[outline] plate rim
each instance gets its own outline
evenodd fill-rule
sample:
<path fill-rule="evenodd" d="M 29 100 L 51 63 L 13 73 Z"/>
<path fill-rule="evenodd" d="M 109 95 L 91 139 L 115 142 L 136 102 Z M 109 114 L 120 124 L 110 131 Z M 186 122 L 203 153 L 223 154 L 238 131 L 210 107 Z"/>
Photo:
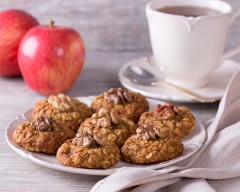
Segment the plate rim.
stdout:
<path fill-rule="evenodd" d="M 34 152 L 30 152 L 21 147 L 15 143 L 12 139 L 12 135 L 9 135 L 17 128 L 12 126 L 12 125 L 18 121 L 22 121 L 26 120 L 26 113 L 31 111 L 31 109 L 29 109 L 16 117 L 16 119 L 12 120 L 8 125 L 5 131 L 5 138 L 9 147 L 18 154 L 27 159 L 28 159 L 34 163 L 53 169 L 65 172 L 79 174 L 88 175 L 92 175 L 107 176 L 113 173 L 123 167 L 114 167 L 106 169 L 90 169 L 80 168 L 68 167 L 61 164 L 56 160 L 57 163 L 52 163 L 48 161 L 41 160 L 38 156 L 45 156 L 48 154 Z M 184 156 L 180 156 L 171 160 L 154 164 L 149 165 L 145 165 L 129 166 L 130 167 L 138 167 L 143 168 L 158 169 L 170 166 L 180 162 L 188 158 L 198 151 L 201 147 L 205 140 L 207 135 L 205 127 L 195 118 L 196 119 L 195 124 L 195 129 L 196 127 L 200 129 L 203 135 L 200 140 L 198 144 L 192 144 L 197 146 L 191 152 Z M 90 100 L 95 96 L 91 96 L 87 97 L 76 97 L 81 101 L 88 99 L 86 100 Z M 164 103 L 161 101 L 147 98 L 148 101 L 151 102 Z M 135 165 L 130 163 L 129 163 L 131 165 Z"/>

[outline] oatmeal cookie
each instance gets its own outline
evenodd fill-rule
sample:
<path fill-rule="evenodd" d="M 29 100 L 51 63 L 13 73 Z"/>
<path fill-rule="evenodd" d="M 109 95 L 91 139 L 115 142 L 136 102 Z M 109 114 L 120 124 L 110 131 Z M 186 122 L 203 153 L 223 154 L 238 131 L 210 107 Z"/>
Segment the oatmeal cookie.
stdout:
<path fill-rule="evenodd" d="M 111 143 L 105 143 L 105 145 L 102 145 L 97 142 L 91 135 L 87 134 L 83 134 L 77 133 L 76 137 L 73 139 L 68 140 L 58 149 L 56 159 L 61 163 L 66 166 L 84 168 L 103 168 L 105 169 L 110 167 L 116 165 L 120 158 L 120 152 L 118 148 L 115 144 Z"/>
<path fill-rule="evenodd" d="M 163 138 L 165 137 L 174 136 L 182 138 L 183 137 L 191 133 L 195 123 L 195 119 L 193 115 L 188 108 L 184 107 L 178 107 L 169 103 L 165 103 L 164 105 L 157 105 L 157 106 L 154 110 L 146 112 L 144 112 L 141 116 L 139 120 L 138 125 L 142 127 L 146 126 L 151 125 L 156 132 L 158 132 L 158 136 Z"/>
<path fill-rule="evenodd" d="M 42 117 L 38 117 L 38 118 L 32 121 L 26 121 L 25 123 L 18 125 L 15 131 L 14 130 L 13 138 L 16 143 L 21 146 L 25 149 L 29 151 L 35 152 L 52 153 L 56 153 L 57 150 L 61 145 L 63 143 L 67 140 L 75 137 L 76 133 L 70 129 L 59 126 L 53 118 Z"/>
<path fill-rule="evenodd" d="M 130 119 L 136 123 L 137 123 L 139 118 L 142 113 L 148 110 L 149 110 L 149 104 L 145 97 L 138 93 L 133 92 L 123 88 L 113 88 L 103 93 L 96 97 L 94 101 L 92 102 L 91 107 L 96 113 L 100 108 L 105 108 L 110 109 L 116 111 L 121 114 L 125 115 L 128 119 Z"/>
<path fill-rule="evenodd" d="M 136 126 L 134 122 L 119 114 L 113 111 L 103 108 L 101 108 L 98 112 L 93 114 L 91 118 L 86 119 L 80 126 L 78 130 L 79 133 L 87 133 L 93 136 L 95 140 L 99 143 L 104 144 L 104 142 L 111 142 L 115 143 L 118 147 L 120 147 L 124 144 L 125 140 L 133 134 L 135 133 L 137 127 Z"/>
<path fill-rule="evenodd" d="M 76 131 L 79 127 L 79 126 L 84 120 L 92 115 L 92 110 L 85 104 L 76 99 L 63 94 L 60 94 L 56 95 L 52 95 L 36 103 L 32 113 L 34 118 L 36 118 L 40 116 L 51 117 L 55 119 L 60 125 L 60 126 L 67 127 L 72 130 Z"/>
<path fill-rule="evenodd" d="M 121 152 L 124 159 L 128 162 L 135 163 L 139 163 L 143 164 L 148 163 L 156 163 L 165 161 L 170 160 L 182 154 L 183 152 L 184 147 L 180 138 L 176 137 L 170 137 L 160 138 L 151 126 L 150 127 L 146 127 L 142 128 L 140 126 L 137 130 L 137 134 L 133 135 L 129 138 L 127 139 L 125 143 L 121 149 Z"/>

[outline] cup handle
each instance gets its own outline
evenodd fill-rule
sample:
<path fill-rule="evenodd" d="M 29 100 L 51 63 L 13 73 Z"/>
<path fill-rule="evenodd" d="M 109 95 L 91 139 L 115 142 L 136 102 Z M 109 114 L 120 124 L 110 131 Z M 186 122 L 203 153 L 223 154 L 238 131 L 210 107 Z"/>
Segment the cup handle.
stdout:
<path fill-rule="evenodd" d="M 225 52 L 223 54 L 220 60 L 220 64 L 224 62 L 223 61 L 238 54 L 240 54 L 240 46 L 238 46 Z"/>
<path fill-rule="evenodd" d="M 223 54 L 220 60 L 219 65 L 223 63 L 223 61 L 229 58 L 238 54 L 240 54 L 240 46 L 238 46 L 225 52 Z M 231 24 L 236 18 L 240 16 L 240 9 L 236 11 L 232 14 L 232 17 L 230 23 Z"/>
<path fill-rule="evenodd" d="M 232 23 L 236 18 L 240 16 L 240 9 L 236 10 L 238 11 L 233 12 L 231 20 L 230 24 L 231 23 Z"/>

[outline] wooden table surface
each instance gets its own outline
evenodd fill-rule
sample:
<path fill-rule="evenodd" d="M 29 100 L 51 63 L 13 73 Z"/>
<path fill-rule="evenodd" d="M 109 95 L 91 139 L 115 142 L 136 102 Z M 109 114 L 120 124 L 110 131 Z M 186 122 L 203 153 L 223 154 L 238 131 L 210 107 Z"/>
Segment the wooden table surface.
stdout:
<path fill-rule="evenodd" d="M 150 0 L 143 0 L 131 1 L 123 0 L 119 1 L 105 0 L 89 0 L 91 1 L 81 0 L 77 1 L 73 0 L 64 1 L 58 0 L 52 0 L 48 2 L 44 2 L 41 0 L 30 1 L 20 0 L 0 1 L 0 11 L 11 8 L 15 8 L 22 9 L 30 13 L 38 19 L 40 23 L 46 24 L 53 19 L 57 25 L 68 26 L 73 28 L 80 32 L 83 37 L 87 51 L 87 57 L 84 68 L 79 78 L 72 88 L 66 93 L 73 97 L 95 95 L 108 90 L 109 88 L 121 86 L 117 76 L 117 72 L 123 64 L 132 59 L 151 55 L 151 49 L 146 16 L 145 15 L 145 5 Z M 36 164 L 14 152 L 8 145 L 5 139 L 5 131 L 9 123 L 14 120 L 16 116 L 33 107 L 36 102 L 45 97 L 31 90 L 25 83 L 22 78 L 0 78 L 0 192 L 40 191 L 53 192 L 60 192 L 89 191 L 95 183 L 104 178 L 100 176 L 94 176 L 74 174 L 59 171 L 47 168 Z M 185 103 L 180 104 L 185 105 L 191 109 L 196 117 L 203 122 L 215 116 L 219 102 L 213 104 Z M 240 17 L 230 27 L 229 34 L 227 39 L 226 50 L 240 44 Z M 240 5 L 239 0 L 225 0 L 232 5 L 234 9 L 239 9 Z M 240 56 L 235 57 L 240 63 Z"/>
<path fill-rule="evenodd" d="M 10 191 L 54 191 L 52 192 L 59 191 L 89 191 L 93 186 L 97 182 L 105 177 L 99 176 L 93 176 L 67 173 L 51 169 L 34 163 L 29 160 L 22 157 L 12 150 L 8 145 L 4 137 L 5 131 L 9 123 L 14 120 L 16 116 L 29 109 L 39 100 L 45 97 L 31 90 L 27 86 L 21 77 L 17 78 L 0 78 L 0 163 L 0 190 L 5 192 Z M 112 52 L 92 52 L 87 54 L 84 70 L 82 72 L 78 80 L 67 94 L 74 97 L 83 96 L 96 95 L 107 90 L 112 87 L 117 87 L 121 86 L 117 76 L 117 72 L 122 65 L 129 60 L 137 57 L 149 55 L 147 52 L 129 52 L 125 53 L 119 52 L 112 53 Z M 195 103 L 191 104 L 185 103 L 181 103 L 181 105 L 185 105 L 190 108 L 198 119 L 202 122 L 213 117 L 215 115 L 219 102 L 212 104 L 203 104 Z"/>

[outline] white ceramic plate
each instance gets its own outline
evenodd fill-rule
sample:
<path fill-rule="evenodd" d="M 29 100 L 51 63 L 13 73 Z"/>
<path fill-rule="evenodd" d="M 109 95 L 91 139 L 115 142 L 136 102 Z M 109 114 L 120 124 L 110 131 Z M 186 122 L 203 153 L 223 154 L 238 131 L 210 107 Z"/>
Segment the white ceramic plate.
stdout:
<path fill-rule="evenodd" d="M 165 75 L 156 67 L 153 57 L 144 57 L 133 60 L 122 66 L 118 73 L 118 77 L 122 85 L 128 89 L 133 91 L 138 92 L 147 97 L 157 99 L 168 101 L 183 102 L 198 102 L 188 97 L 176 90 L 172 88 L 165 87 L 160 85 L 158 86 L 146 86 L 138 85 L 132 82 L 124 76 L 126 69 L 129 65 L 136 66 L 140 66 L 150 71 L 154 74 L 160 79 L 163 79 Z M 208 86 L 200 88 L 195 88 L 191 90 L 201 95 L 208 97 L 215 97 L 220 100 L 223 96 L 230 80 L 234 73 L 240 69 L 240 64 L 231 60 L 226 60 L 223 64 L 212 73 Z"/>
<path fill-rule="evenodd" d="M 25 150 L 21 147 L 14 143 L 13 138 L 13 133 L 19 123 L 23 123 L 26 120 L 31 119 L 31 109 L 20 115 L 14 120 L 9 124 L 6 130 L 5 135 L 8 145 L 16 152 L 22 156 L 30 160 L 35 163 L 42 165 L 46 167 L 62 171 L 67 172 L 79 174 L 94 175 L 109 175 L 115 172 L 118 168 L 123 167 L 147 167 L 152 169 L 156 169 L 165 167 L 176 163 L 184 160 L 192 155 L 200 148 L 206 137 L 206 131 L 204 127 L 197 120 L 193 132 L 188 136 L 183 139 L 184 151 L 182 155 L 172 160 L 160 163 L 153 164 L 147 165 L 140 165 L 132 164 L 122 161 L 121 161 L 116 165 L 108 169 L 90 169 L 78 168 L 68 167 L 64 166 L 57 161 L 54 155 L 50 155 L 41 153 L 30 152 Z M 153 99 L 149 99 L 150 109 L 154 109 L 157 104 L 161 104 L 162 102 Z M 94 97 L 80 97 L 79 100 L 89 105 Z"/>

